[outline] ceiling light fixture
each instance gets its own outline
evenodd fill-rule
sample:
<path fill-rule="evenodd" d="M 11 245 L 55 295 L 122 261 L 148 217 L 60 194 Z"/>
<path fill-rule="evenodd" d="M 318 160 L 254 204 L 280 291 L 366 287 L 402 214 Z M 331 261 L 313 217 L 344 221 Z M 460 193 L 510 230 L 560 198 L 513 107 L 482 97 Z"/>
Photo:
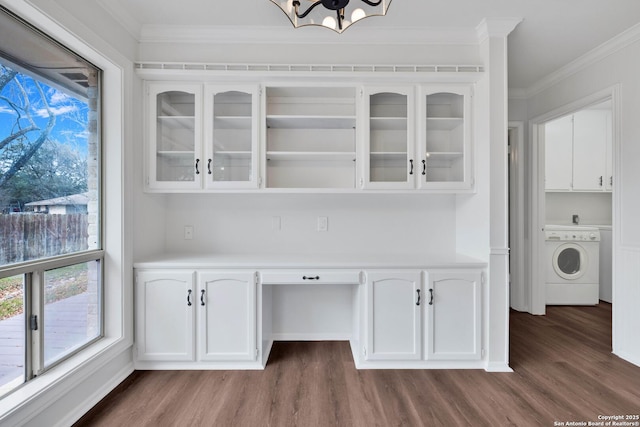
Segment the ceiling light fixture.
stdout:
<path fill-rule="evenodd" d="M 351 0 L 352 5 L 349 0 L 270 0 L 274 3 L 288 16 L 295 28 L 308 25 L 324 26 L 331 29 L 339 33 L 341 33 L 352 24 L 364 18 L 372 16 L 381 16 L 385 15 L 392 0 Z M 306 9 L 301 12 L 301 1 L 306 4 L 310 4 Z M 320 5 L 324 7 L 316 7 Z"/>

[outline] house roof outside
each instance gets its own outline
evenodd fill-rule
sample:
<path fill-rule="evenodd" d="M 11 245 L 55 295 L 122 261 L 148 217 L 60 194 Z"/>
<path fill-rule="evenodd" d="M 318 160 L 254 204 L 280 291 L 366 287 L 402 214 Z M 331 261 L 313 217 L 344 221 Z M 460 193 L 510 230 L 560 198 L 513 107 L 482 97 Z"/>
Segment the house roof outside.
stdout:
<path fill-rule="evenodd" d="M 31 202 L 25 204 L 25 207 L 48 206 L 54 206 L 77 205 L 87 205 L 89 200 L 88 192 L 81 193 L 49 199 Z"/>

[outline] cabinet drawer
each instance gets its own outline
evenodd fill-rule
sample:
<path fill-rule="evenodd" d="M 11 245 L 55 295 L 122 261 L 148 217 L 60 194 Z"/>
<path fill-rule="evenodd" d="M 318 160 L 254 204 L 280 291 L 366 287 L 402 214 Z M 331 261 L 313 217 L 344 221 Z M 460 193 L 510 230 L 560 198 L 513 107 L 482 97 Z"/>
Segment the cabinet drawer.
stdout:
<path fill-rule="evenodd" d="M 360 270 L 340 270 L 342 271 L 330 270 L 306 269 L 304 270 L 274 270 L 261 272 L 261 283 L 265 285 L 311 284 L 361 284 Z"/>

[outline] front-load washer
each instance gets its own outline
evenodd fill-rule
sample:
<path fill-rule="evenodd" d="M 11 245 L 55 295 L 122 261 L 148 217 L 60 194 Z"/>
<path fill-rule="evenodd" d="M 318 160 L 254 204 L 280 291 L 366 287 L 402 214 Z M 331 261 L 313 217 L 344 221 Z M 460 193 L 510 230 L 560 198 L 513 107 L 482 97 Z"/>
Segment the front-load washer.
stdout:
<path fill-rule="evenodd" d="M 546 305 L 594 305 L 599 303 L 599 250 L 600 234 L 598 228 L 590 227 L 563 225 L 546 225 L 545 229 L 546 251 Z"/>

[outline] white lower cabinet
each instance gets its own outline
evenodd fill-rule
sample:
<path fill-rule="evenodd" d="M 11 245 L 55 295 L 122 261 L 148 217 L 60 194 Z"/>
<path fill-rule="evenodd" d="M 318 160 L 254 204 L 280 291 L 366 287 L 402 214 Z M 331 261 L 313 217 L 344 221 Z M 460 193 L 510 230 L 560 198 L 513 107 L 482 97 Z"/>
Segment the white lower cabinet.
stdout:
<path fill-rule="evenodd" d="M 366 343 L 364 347 L 364 357 L 366 361 L 426 361 L 424 367 L 428 367 L 430 361 L 481 360 L 481 294 L 482 270 L 447 270 L 435 269 L 427 271 L 402 270 L 394 271 L 367 271 L 366 294 Z"/>
<path fill-rule="evenodd" d="M 256 336 L 256 292 L 255 273 L 250 271 L 229 272 L 223 271 L 150 270 L 136 272 L 136 338 L 137 348 L 136 361 L 143 362 L 228 362 L 255 361 L 257 357 Z"/>
<path fill-rule="evenodd" d="M 417 271 L 397 270 L 399 271 L 375 271 L 367 273 L 366 309 L 367 317 L 365 359 L 369 361 L 380 360 L 417 360 L 421 358 L 421 306 L 422 302 L 421 287 L 421 272 Z"/>
<path fill-rule="evenodd" d="M 425 324 L 425 356 L 427 360 L 481 360 L 481 294 L 482 272 L 474 270 L 468 271 L 451 270 L 445 271 L 432 270 L 427 273 L 426 301 L 427 313 Z"/>
<path fill-rule="evenodd" d="M 136 359 L 142 361 L 195 361 L 195 299 L 195 273 L 190 271 L 146 271 L 137 273 L 136 296 L 136 336 L 137 352 Z"/>
<path fill-rule="evenodd" d="M 224 360 L 256 360 L 256 309 L 255 274 L 246 272 L 234 273 L 206 272 L 198 272 L 199 305 L 198 316 L 198 359 L 215 361 Z"/>

